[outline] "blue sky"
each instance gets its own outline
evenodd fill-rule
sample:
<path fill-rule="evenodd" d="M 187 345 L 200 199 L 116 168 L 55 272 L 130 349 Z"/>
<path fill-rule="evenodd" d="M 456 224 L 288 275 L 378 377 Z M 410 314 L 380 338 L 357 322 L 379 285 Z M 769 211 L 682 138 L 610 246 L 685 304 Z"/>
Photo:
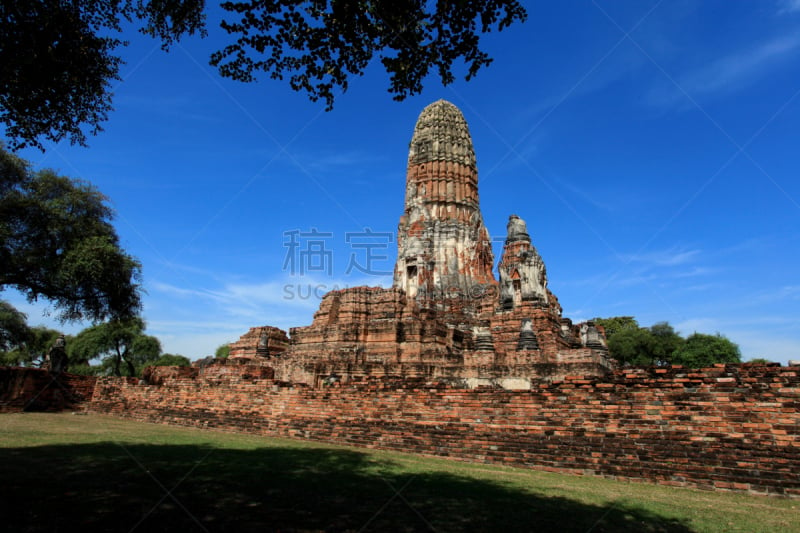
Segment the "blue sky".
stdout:
<path fill-rule="evenodd" d="M 417 116 L 426 104 L 443 97 L 461 108 L 470 126 L 478 160 L 481 209 L 499 256 L 508 215 L 514 213 L 526 220 L 535 245 L 546 263 L 551 290 L 558 296 L 566 316 L 579 320 L 600 316 L 634 315 L 645 326 L 667 320 L 682 334 L 722 332 L 742 347 L 743 358 L 800 359 L 800 180 L 796 179 L 800 161 L 800 1 L 581 1 L 528 3 L 529 22 L 483 38 L 484 47 L 496 61 L 473 80 L 444 87 L 432 77 L 421 94 L 398 104 L 387 94 L 388 80 L 377 61 L 338 98 L 332 113 L 276 80 L 245 84 L 222 80 L 207 64 L 209 54 L 226 43 L 211 14 L 209 39 L 186 39 L 166 54 L 150 39 L 132 33 L 109 122 L 88 148 L 59 144 L 20 153 L 35 164 L 90 181 L 111 198 L 123 246 L 143 262 L 147 332 L 160 337 L 164 350 L 197 359 L 253 327 L 268 324 L 285 328 L 310 324 L 321 294 L 333 286 L 389 285 L 392 277 L 348 269 L 351 260 L 374 271 L 391 271 L 397 251 L 394 236 L 402 210 L 408 145 Z M 28 313 L 30 322 L 55 326 L 44 305 L 28 306 L 20 296 L 8 291 L 2 295 Z M 314 241 L 323 243 L 326 263 L 304 264 L 298 252 L 312 250 Z M 327 237 L 298 237 L 299 248 L 290 248 L 289 231 L 326 233 Z M 361 240 L 349 234 L 367 229 L 390 236 Z M 82 323 L 57 327 L 77 333 Z"/>

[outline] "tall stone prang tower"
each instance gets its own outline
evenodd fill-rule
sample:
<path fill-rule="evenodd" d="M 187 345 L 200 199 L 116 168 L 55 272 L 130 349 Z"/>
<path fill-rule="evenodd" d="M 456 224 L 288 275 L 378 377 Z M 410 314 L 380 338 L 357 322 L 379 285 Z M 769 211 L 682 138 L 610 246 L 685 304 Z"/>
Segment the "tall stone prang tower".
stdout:
<path fill-rule="evenodd" d="M 479 207 L 477 163 L 466 119 L 455 105 L 440 99 L 423 109 L 416 122 L 409 149 L 404 208 L 398 227 L 398 253 L 392 287 L 352 287 L 325 294 L 310 326 L 291 328 L 288 336 L 279 328 L 256 327 L 231 346 L 231 359 L 254 359 L 273 368 L 276 379 L 304 383 L 316 387 L 342 381 L 378 378 L 433 381 L 439 380 L 466 387 L 529 388 L 534 381 L 562 379 L 566 375 L 600 375 L 612 368 L 602 331 L 590 322 L 575 324 L 563 316 L 558 299 L 549 289 L 545 264 L 531 240 L 526 223 L 515 214 L 509 217 L 504 248 L 497 266 L 499 280 L 493 276 L 493 256 L 490 238 Z"/>
<path fill-rule="evenodd" d="M 492 273 L 493 257 L 489 235 L 480 212 L 478 196 L 478 176 L 474 148 L 467 124 L 459 109 L 448 101 L 440 100 L 425 107 L 418 118 L 410 144 L 406 182 L 405 208 L 398 227 L 398 255 L 395 269 L 393 286 L 406 292 L 409 297 L 422 300 L 457 294 L 467 295 L 476 292 L 474 286 L 496 284 Z"/>

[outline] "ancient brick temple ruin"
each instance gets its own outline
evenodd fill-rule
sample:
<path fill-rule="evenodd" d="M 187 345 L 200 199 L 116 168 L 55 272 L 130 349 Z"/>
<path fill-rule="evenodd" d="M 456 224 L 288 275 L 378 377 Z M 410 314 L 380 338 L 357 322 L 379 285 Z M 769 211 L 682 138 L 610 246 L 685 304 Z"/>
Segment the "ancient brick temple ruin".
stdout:
<path fill-rule="evenodd" d="M 405 207 L 398 226 L 398 252 L 392 288 L 356 287 L 326 293 L 310 326 L 291 328 L 290 334 L 272 326 L 255 327 L 231 346 L 230 357 L 250 359 L 274 367 L 276 379 L 318 385 L 324 380 L 343 380 L 371 376 L 446 379 L 469 386 L 492 385 L 508 388 L 529 388 L 532 381 L 561 379 L 567 375 L 600 375 L 612 368 L 602 331 L 590 322 L 575 324 L 563 316 L 558 300 L 548 288 L 546 270 L 521 217 L 510 215 L 503 253 L 498 265 L 499 280 L 493 274 L 494 259 L 490 239 L 479 208 L 477 163 L 468 126 L 459 108 L 442 99 L 426 107 L 419 116 L 410 145 L 407 172 Z"/>

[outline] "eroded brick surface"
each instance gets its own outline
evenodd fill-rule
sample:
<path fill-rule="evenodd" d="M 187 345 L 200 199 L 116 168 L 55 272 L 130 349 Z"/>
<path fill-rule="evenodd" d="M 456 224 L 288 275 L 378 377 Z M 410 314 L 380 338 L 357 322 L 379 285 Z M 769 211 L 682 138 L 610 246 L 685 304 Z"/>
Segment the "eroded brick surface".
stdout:
<path fill-rule="evenodd" d="M 120 378 L 99 378 L 89 406 L 91 411 L 142 420 L 307 439 L 555 471 L 606 476 L 667 484 L 796 496 L 800 495 L 800 379 L 796 368 L 741 365 L 722 365 L 700 371 L 677 368 L 617 371 L 606 377 L 573 376 L 557 382 L 536 384 L 530 391 L 456 388 L 430 378 L 372 379 L 316 388 L 297 386 L 269 379 L 229 375 L 210 380 L 202 375 L 166 378 L 161 386 L 145 386 Z"/>
<path fill-rule="evenodd" d="M 0 367 L 0 412 L 23 411 L 58 411 L 78 408 L 82 404 L 90 400 L 94 391 L 96 376 L 80 376 L 67 373 L 53 374 L 46 370 L 34 368 Z"/>

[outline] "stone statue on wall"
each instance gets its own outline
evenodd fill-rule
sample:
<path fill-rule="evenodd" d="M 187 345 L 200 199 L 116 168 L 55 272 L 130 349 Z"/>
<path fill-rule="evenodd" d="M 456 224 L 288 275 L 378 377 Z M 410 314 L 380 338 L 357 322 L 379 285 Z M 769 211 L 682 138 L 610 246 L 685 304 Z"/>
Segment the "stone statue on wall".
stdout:
<path fill-rule="evenodd" d="M 58 337 L 51 348 L 49 349 L 47 357 L 48 359 L 48 367 L 51 372 L 58 374 L 68 371 L 68 357 L 66 351 L 66 344 L 65 337 L 62 333 Z"/>

